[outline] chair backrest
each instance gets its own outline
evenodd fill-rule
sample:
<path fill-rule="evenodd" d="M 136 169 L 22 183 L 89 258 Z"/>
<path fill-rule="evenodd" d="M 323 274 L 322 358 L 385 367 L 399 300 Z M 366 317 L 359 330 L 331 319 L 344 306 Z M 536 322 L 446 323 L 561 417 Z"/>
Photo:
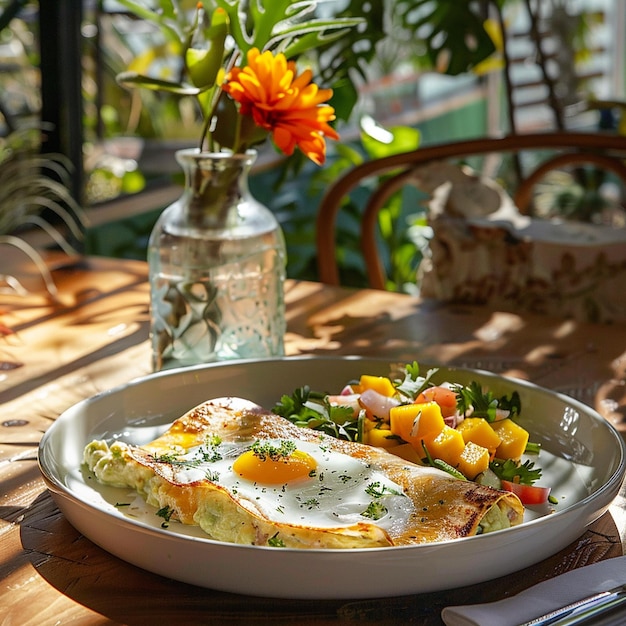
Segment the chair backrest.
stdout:
<path fill-rule="evenodd" d="M 611 171 L 626 185 L 626 138 L 607 133 L 553 132 L 467 140 L 424 147 L 409 152 L 367 161 L 349 171 L 328 189 L 320 204 L 316 225 L 316 243 L 319 278 L 321 282 L 332 285 L 340 285 L 340 278 L 336 255 L 336 218 L 346 196 L 366 179 L 386 174 L 384 181 L 371 195 L 363 210 L 360 239 L 369 285 L 374 288 L 385 289 L 386 277 L 378 248 L 377 235 L 378 214 L 390 196 L 407 184 L 415 184 L 416 172 L 427 163 L 446 160 L 460 160 L 477 155 L 513 153 L 518 154 L 528 151 L 546 150 L 552 155 L 536 169 L 519 181 L 514 198 L 515 203 L 523 214 L 531 201 L 534 186 L 551 170 L 567 165 L 594 164 L 602 169 Z"/>

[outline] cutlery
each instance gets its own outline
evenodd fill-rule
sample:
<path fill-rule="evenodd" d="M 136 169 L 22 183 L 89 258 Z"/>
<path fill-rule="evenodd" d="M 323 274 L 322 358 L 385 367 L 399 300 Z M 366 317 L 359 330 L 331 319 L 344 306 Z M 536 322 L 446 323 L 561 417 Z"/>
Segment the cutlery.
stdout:
<path fill-rule="evenodd" d="M 610 590 L 598 593 L 555 610 L 551 612 L 519 625 L 521 626 L 573 626 L 587 623 L 601 615 L 618 607 L 626 602 L 626 585 L 621 585 Z"/>

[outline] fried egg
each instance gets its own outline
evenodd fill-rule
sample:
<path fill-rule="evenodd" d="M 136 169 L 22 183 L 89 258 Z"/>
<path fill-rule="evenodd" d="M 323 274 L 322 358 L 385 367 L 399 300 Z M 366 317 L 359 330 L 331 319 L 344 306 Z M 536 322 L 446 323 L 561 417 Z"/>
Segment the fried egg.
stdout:
<path fill-rule="evenodd" d="M 135 445 L 121 441 L 92 440 L 84 449 L 84 463 L 102 484 L 132 488 L 165 520 L 199 526 L 211 539 L 240 544 L 294 548 L 367 548 L 443 541 L 496 530 L 521 523 L 524 509 L 516 496 L 467 481 L 461 481 L 436 468 L 415 465 L 378 448 L 340 440 L 300 427 L 246 400 L 228 397 L 205 401 L 173 422 L 165 432 L 147 444 Z"/>
<path fill-rule="evenodd" d="M 168 460 L 176 467 L 172 480 L 182 485 L 207 480 L 228 491 L 237 502 L 248 510 L 267 519 L 275 519 L 285 524 L 321 528 L 333 528 L 371 522 L 388 532 L 395 534 L 405 526 L 414 508 L 413 502 L 404 495 L 402 487 L 361 460 L 332 450 L 324 445 L 323 439 L 318 443 L 278 439 L 265 439 L 246 444 L 220 441 L 212 438 L 202 445 L 189 449 L 185 455 Z"/>

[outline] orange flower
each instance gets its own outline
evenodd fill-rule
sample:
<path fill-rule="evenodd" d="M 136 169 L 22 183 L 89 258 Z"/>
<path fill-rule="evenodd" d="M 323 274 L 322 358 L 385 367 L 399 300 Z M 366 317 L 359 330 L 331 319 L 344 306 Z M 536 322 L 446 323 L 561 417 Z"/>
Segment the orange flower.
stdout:
<path fill-rule="evenodd" d="M 332 89 L 319 89 L 317 85 L 311 82 L 312 73 L 309 69 L 297 76 L 295 62 L 288 62 L 281 52 L 275 56 L 269 51 L 262 53 L 254 47 L 247 54 L 248 65 L 242 68 L 233 68 L 227 76 L 224 89 L 240 106 L 240 114 L 251 116 L 256 125 L 272 133 L 274 142 L 287 156 L 292 154 L 296 146 L 309 158 L 320 166 L 324 163 L 326 154 L 325 136 L 337 140 L 340 136 L 327 124 L 336 118 L 333 107 L 323 103 L 332 96 Z"/>

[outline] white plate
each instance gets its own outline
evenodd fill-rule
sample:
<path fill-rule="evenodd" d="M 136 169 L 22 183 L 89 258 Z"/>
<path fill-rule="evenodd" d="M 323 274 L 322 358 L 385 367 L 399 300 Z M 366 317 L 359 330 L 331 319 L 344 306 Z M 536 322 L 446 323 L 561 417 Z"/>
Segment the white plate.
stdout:
<path fill-rule="evenodd" d="M 219 590 L 264 596 L 295 598 L 367 598 L 427 592 L 477 583 L 522 569 L 552 555 L 576 539 L 605 510 L 618 492 L 625 472 L 625 446 L 618 432 L 592 409 L 572 399 L 523 382 L 473 370 L 440 368 L 440 377 L 464 383 L 476 380 L 499 394 L 518 390 L 522 403 L 522 423 L 544 447 L 537 462 L 543 469 L 542 484 L 550 485 L 560 503 L 552 515 L 530 512 L 521 526 L 491 534 L 428 545 L 352 550 L 303 550 L 226 544 L 208 539 L 197 529 L 173 523 L 166 529 L 160 528 L 160 519 L 145 507 L 115 507 L 128 491 L 102 487 L 81 467 L 83 446 L 94 438 L 119 438 L 141 444 L 154 438 L 184 412 L 209 398 L 228 395 L 244 397 L 271 409 L 280 396 L 306 384 L 319 391 L 338 392 L 346 382 L 364 373 L 388 374 L 390 361 L 352 357 L 338 358 L 297 357 L 264 361 L 224 363 L 154 374 L 81 402 L 63 413 L 42 437 L 38 461 L 45 480 L 61 511 L 76 529 L 109 552 L 144 569 L 177 580 Z"/>

